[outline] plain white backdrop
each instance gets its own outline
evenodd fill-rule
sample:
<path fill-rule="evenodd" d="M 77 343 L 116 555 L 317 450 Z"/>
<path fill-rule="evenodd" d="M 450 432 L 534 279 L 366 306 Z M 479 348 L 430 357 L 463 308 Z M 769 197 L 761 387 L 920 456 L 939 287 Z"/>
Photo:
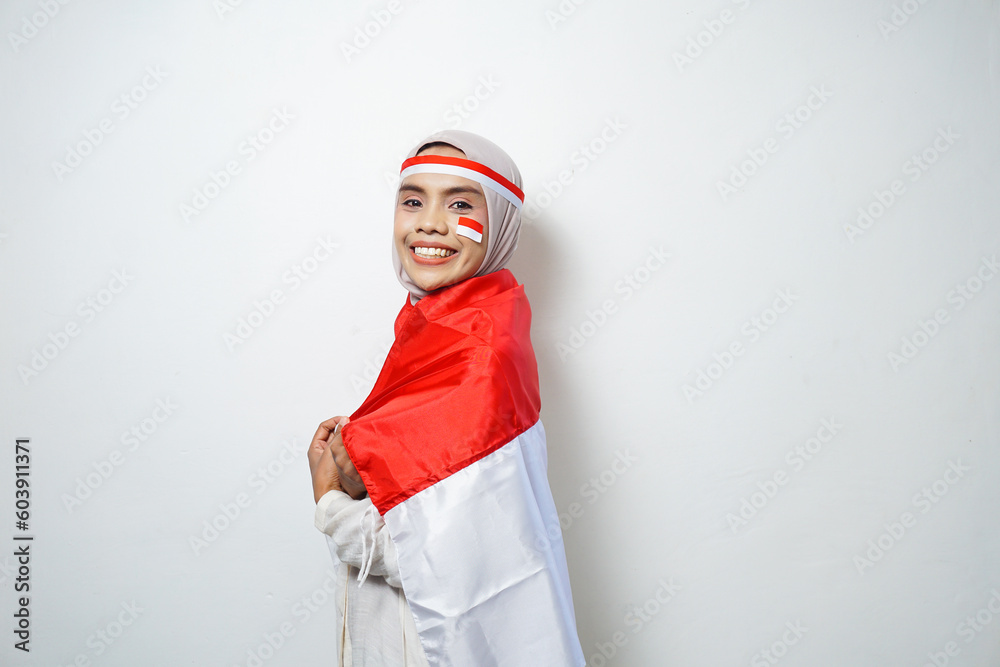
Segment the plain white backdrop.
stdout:
<path fill-rule="evenodd" d="M 389 263 L 393 178 L 407 149 L 437 128 L 458 127 L 491 138 L 516 159 L 530 204 L 513 270 L 532 301 L 553 496 L 560 508 L 581 641 L 590 667 L 1000 665 L 1000 339 L 1000 5 L 994 0 L 915 0 L 821 3 L 566 0 L 467 3 L 448 0 L 340 3 L 212 0 L 146 3 L 10 0 L 0 8 L 0 282 L 0 406 L 0 662 L 6 665 L 331 665 L 333 605 L 324 591 L 331 559 L 316 528 L 304 448 L 320 420 L 354 411 L 372 385 L 405 297 Z M 31 440 L 31 653 L 15 650 L 14 450 L 15 438 Z"/>

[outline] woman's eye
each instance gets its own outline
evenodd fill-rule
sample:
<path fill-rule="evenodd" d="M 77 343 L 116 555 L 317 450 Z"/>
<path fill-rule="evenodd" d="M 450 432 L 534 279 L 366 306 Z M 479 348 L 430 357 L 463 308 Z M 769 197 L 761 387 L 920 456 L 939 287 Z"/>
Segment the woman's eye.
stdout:
<path fill-rule="evenodd" d="M 420 203 L 419 200 L 413 199 L 408 199 L 403 201 L 401 205 L 408 207 L 419 206 Z"/>
<path fill-rule="evenodd" d="M 473 208 L 469 203 L 462 201 L 458 201 L 453 204 L 453 206 L 463 210 Z"/>

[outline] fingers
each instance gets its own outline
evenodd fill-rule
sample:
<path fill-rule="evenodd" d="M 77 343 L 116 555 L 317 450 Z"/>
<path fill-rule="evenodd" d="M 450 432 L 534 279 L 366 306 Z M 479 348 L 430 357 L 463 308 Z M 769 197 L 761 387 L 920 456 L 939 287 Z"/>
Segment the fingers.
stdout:
<path fill-rule="evenodd" d="M 320 461 L 320 468 L 326 471 L 330 480 L 333 481 L 336 487 L 340 486 L 339 477 L 340 479 L 339 472 L 333 460 L 332 452 L 328 449 L 323 454 Z"/>
<path fill-rule="evenodd" d="M 340 448 L 334 447 L 330 448 L 333 453 L 334 461 L 336 465 L 342 481 L 345 480 L 363 485 L 363 481 L 361 477 L 345 449 L 341 446 Z"/>
<path fill-rule="evenodd" d="M 350 417 L 341 415 L 323 421 L 319 426 L 308 449 L 307 455 L 313 479 L 314 494 L 317 501 L 327 491 L 331 489 L 346 491 L 346 487 L 351 486 L 357 494 L 357 485 L 364 491 L 363 483 L 344 446 L 340 429 L 350 421 Z"/>
<path fill-rule="evenodd" d="M 342 421 L 345 423 L 350 420 L 348 416 L 335 416 L 321 423 L 318 428 L 313 438 L 313 443 L 316 443 L 317 440 L 326 441 L 337 425 Z"/>
<path fill-rule="evenodd" d="M 330 490 L 343 490 L 340 480 L 338 472 L 334 463 L 331 450 L 328 448 L 317 458 L 317 462 L 312 471 L 312 482 L 314 493 L 314 500 L 318 503 L 321 498 Z"/>
<path fill-rule="evenodd" d="M 339 475 L 341 485 L 345 491 L 350 492 L 351 488 L 358 489 L 364 489 L 364 483 L 348 453 L 344 445 L 341 433 L 339 432 L 329 438 L 329 446 L 326 451 L 330 452 Z"/>
<path fill-rule="evenodd" d="M 345 424 L 349 421 L 349 417 L 343 416 L 336 416 L 321 423 L 314 436 L 310 444 L 308 451 L 311 461 L 313 456 L 318 456 L 325 449 L 329 446 L 330 435 L 334 432 L 338 424 Z"/>
<path fill-rule="evenodd" d="M 334 458 L 335 462 L 340 472 L 345 476 L 360 482 L 361 478 L 346 451 L 342 453 L 335 453 Z"/>
<path fill-rule="evenodd" d="M 314 436 L 307 451 L 307 456 L 311 470 L 315 469 L 323 452 L 327 450 L 330 446 L 331 434 L 335 431 L 338 424 L 342 426 L 350 421 L 348 416 L 335 416 L 321 423 Z"/>

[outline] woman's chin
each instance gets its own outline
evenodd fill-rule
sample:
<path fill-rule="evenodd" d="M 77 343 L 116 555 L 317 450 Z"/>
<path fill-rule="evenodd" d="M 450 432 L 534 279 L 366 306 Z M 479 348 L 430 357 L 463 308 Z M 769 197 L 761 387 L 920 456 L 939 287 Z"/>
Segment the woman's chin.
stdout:
<path fill-rule="evenodd" d="M 423 290 L 427 292 L 431 292 L 453 284 L 453 283 L 446 280 L 414 280 L 415 284 Z"/>
<path fill-rule="evenodd" d="M 432 268 L 415 266 L 406 271 L 413 283 L 423 290 L 429 292 L 443 288 L 454 284 L 464 279 L 469 276 L 463 275 L 455 275 L 455 271 L 449 271 L 446 273 L 442 271 L 436 271 Z"/>

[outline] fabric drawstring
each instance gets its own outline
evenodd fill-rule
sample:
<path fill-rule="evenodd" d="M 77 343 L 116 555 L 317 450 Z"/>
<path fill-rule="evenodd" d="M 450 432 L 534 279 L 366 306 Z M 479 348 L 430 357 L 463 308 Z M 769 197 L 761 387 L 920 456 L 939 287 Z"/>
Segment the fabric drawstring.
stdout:
<path fill-rule="evenodd" d="M 372 520 L 372 525 L 371 530 L 367 530 L 365 522 L 366 518 L 376 513 L 376 509 L 374 505 L 370 505 L 362 515 L 360 520 L 363 551 L 361 559 L 362 565 L 358 575 L 358 587 L 360 588 L 366 579 L 369 573 L 374 559 L 375 552 L 374 517 Z M 367 536 L 370 532 L 371 536 L 371 547 L 369 551 Z"/>

